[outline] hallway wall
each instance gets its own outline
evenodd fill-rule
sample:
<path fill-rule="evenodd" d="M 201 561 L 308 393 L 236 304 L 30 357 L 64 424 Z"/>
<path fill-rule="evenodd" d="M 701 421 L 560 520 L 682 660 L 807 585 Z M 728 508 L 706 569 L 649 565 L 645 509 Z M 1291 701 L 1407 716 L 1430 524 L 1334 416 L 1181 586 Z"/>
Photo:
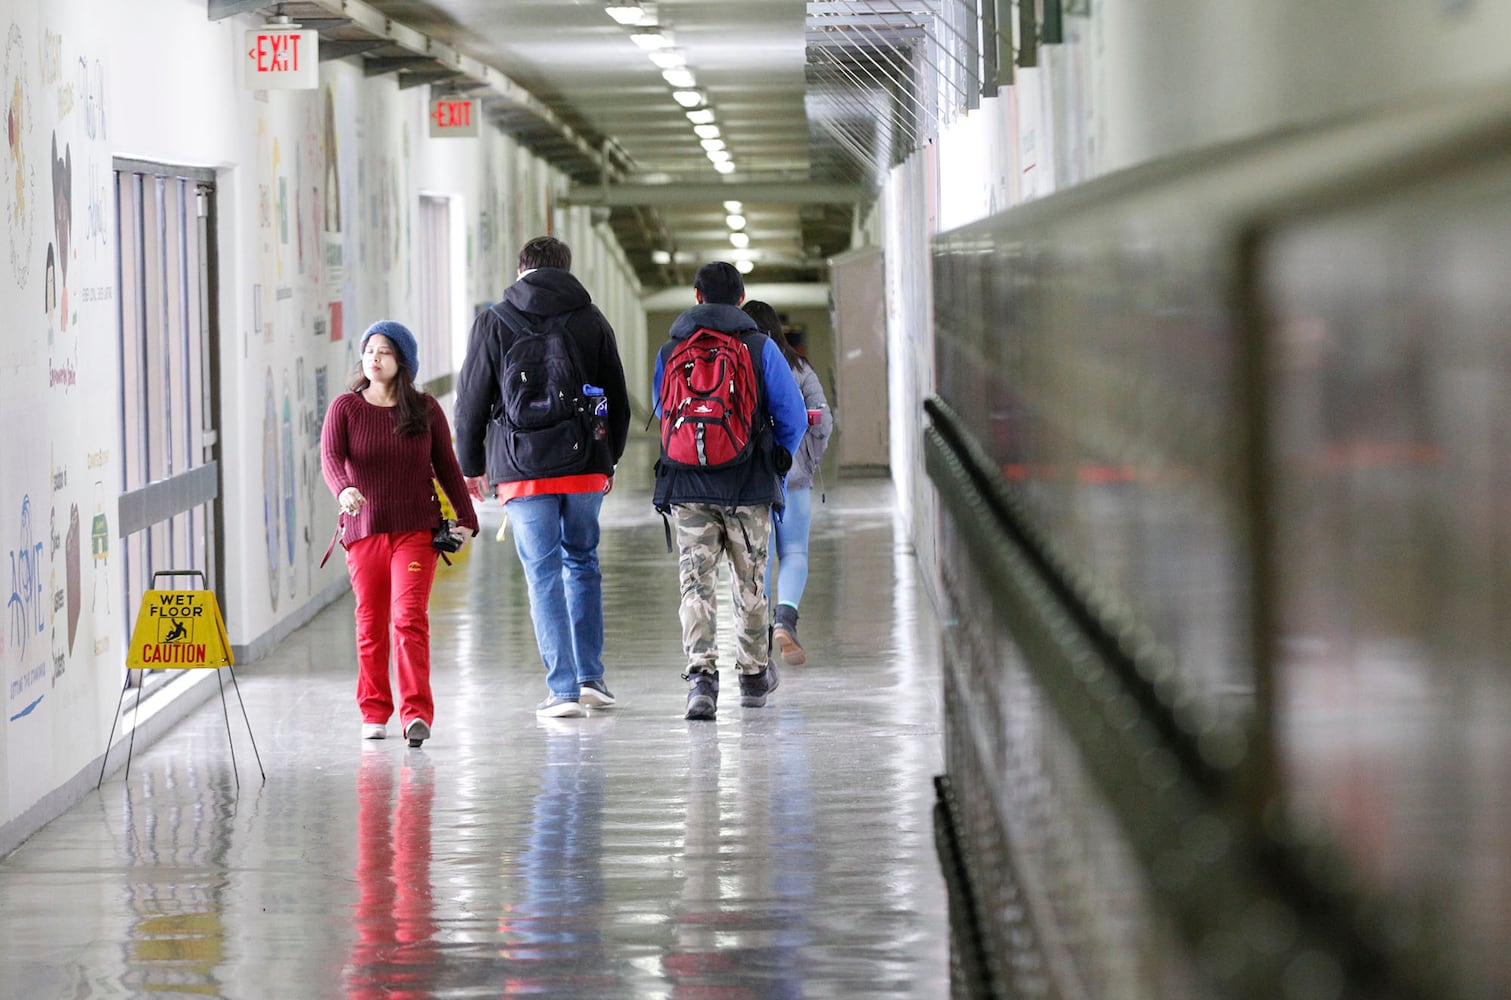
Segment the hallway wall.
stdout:
<path fill-rule="evenodd" d="M 136 608 L 124 608 L 117 502 L 122 482 L 122 399 L 113 163 L 118 158 L 214 169 L 217 189 L 222 412 L 219 416 L 225 521 L 224 614 L 231 644 L 246 663 L 347 587 L 341 561 L 317 568 L 335 518 L 318 468 L 322 412 L 356 365 L 357 337 L 376 318 L 419 324 L 418 215 L 420 193 L 452 199 L 451 358 L 421 357 L 421 379 L 434 380 L 459 366 L 474 303 L 492 301 L 513 278 L 517 247 L 528 237 L 553 230 L 574 244 L 575 268 L 611 320 L 627 353 L 644 351 L 645 327 L 637 283 L 606 226 L 593 226 L 587 210 L 556 205 L 567 179 L 493 129 L 474 139 L 428 139 L 426 87 L 401 91 L 392 77 L 366 78 L 352 59 L 322 62 L 318 91 L 252 91 L 243 85 L 241 59 L 248 16 L 210 23 L 203 0 L 147 0 L 130 4 L 51 0 L 46 4 L 6 2 L 4 77 L 10 140 L 1 178 L 7 223 L 6 266 L 0 266 L 0 307 L 12 321 L 0 355 L 5 391 L 0 394 L 0 532 L 12 577 L 6 625 L 0 632 L 0 854 L 16 844 L 94 781 L 125 675 L 124 659 Z M 154 697 L 167 700 L 206 674 L 192 670 Z M 103 517 L 105 551 L 89 554 L 90 528 Z"/>
<path fill-rule="evenodd" d="M 1013 83 L 966 114 L 962 108 L 942 108 L 935 136 L 886 177 L 881 195 L 858 226 L 859 240 L 882 246 L 886 254 L 894 475 L 903 512 L 925 567 L 933 567 L 934 495 L 916 458 L 923 399 L 931 392 L 934 345 L 930 243 L 934 236 L 1104 175 L 1156 159 L 1310 124 L 1455 88 L 1490 88 L 1511 78 L 1511 4 L 1474 0 L 1325 4 L 1301 0 L 1212 4 L 1197 0 L 1145 0 L 1135 3 L 1092 3 L 1090 16 L 1066 16 L 1064 44 L 1039 47 L 1036 68 L 1014 68 Z"/>

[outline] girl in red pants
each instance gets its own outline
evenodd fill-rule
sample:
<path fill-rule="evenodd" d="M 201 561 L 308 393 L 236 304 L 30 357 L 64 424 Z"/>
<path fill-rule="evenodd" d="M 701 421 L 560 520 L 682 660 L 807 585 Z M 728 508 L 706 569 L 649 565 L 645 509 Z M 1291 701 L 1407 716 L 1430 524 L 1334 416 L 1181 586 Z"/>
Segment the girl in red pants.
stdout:
<path fill-rule="evenodd" d="M 428 603 L 438 555 L 431 542 L 442 515 L 431 482 L 438 480 L 457 515 L 457 532 L 464 540 L 476 532 L 479 524 L 452 447 L 449 425 L 439 402 L 416 389 L 417 345 L 413 334 L 400 323 L 385 320 L 368 327 L 361 340 L 361 363 L 350 384 L 351 391 L 335 398 L 327 410 L 322 433 L 322 463 L 325 480 L 341 506 L 342 538 L 356 601 L 357 701 L 363 717 L 362 737 L 382 740 L 395 707 L 389 674 L 391 649 L 398 685 L 400 718 L 404 737 L 415 747 L 429 737 L 435 711 L 430 686 Z"/>

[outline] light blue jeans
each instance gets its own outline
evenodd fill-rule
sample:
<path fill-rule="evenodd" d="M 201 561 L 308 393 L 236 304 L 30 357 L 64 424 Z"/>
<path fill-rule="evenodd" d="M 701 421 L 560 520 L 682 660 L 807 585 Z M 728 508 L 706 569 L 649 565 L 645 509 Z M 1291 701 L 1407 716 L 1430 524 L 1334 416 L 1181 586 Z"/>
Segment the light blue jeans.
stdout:
<path fill-rule="evenodd" d="M 581 683 L 603 678 L 602 652 L 604 641 L 602 582 L 597 553 L 602 492 L 520 496 L 505 504 L 509 522 L 527 582 L 533 626 L 551 694 L 577 701 Z"/>
<path fill-rule="evenodd" d="M 808 574 L 809 533 L 812 514 L 812 488 L 787 488 L 786 503 L 780 521 L 773 517 L 766 585 L 768 596 L 772 594 L 772 568 L 780 563 L 777 573 L 777 595 L 782 603 L 798 608 L 805 587 Z"/>

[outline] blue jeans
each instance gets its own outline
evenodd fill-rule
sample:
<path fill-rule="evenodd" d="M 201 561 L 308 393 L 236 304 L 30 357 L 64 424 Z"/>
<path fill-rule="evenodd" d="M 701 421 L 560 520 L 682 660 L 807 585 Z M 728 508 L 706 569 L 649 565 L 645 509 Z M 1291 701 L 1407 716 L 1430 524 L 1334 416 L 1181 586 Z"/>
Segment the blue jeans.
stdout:
<path fill-rule="evenodd" d="M 506 504 L 507 515 L 527 582 L 533 626 L 551 694 L 578 701 L 580 683 L 603 678 L 602 654 L 604 639 L 601 574 L 596 550 L 600 538 L 598 518 L 604 494 L 594 493 L 548 494 L 514 498 Z"/>
<path fill-rule="evenodd" d="M 806 584 L 808 569 L 809 533 L 812 514 L 812 488 L 789 488 L 786 492 L 786 504 L 780 521 L 773 517 L 769 559 L 766 578 L 767 594 L 771 595 L 772 566 L 780 564 L 777 574 L 778 594 L 781 603 L 798 608 Z"/>

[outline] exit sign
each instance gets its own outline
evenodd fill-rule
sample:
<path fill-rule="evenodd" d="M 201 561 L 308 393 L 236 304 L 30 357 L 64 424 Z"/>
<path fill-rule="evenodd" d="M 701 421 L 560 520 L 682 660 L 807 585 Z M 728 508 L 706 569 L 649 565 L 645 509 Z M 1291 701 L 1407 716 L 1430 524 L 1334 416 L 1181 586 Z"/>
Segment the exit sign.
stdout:
<path fill-rule="evenodd" d="M 469 98 L 452 96 L 433 99 L 430 106 L 430 137 L 476 137 L 479 133 L 478 121 L 480 109 L 479 102 Z"/>
<path fill-rule="evenodd" d="M 244 54 L 246 85 L 254 89 L 316 89 L 319 84 L 318 33 L 271 26 L 248 30 L 245 35 Z"/>

